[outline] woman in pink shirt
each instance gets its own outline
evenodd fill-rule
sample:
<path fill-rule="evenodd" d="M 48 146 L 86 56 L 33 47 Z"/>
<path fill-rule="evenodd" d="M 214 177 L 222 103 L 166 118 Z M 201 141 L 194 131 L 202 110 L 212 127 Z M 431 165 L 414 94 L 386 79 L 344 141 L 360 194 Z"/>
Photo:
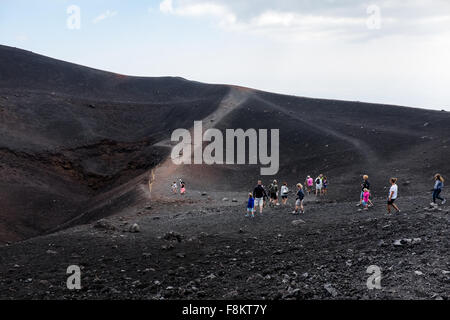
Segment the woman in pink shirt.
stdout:
<path fill-rule="evenodd" d="M 313 180 L 311 177 L 312 176 L 307 176 L 306 181 L 307 191 L 309 195 L 312 192 L 313 184 L 314 181 Z"/>

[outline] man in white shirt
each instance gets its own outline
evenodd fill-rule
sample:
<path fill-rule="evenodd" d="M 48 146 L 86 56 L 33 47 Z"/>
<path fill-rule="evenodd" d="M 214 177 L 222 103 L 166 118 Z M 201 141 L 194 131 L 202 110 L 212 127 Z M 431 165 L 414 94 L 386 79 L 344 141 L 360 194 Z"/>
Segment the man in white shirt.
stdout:
<path fill-rule="evenodd" d="M 390 180 L 391 186 L 389 192 L 387 204 L 388 215 L 389 214 L 391 213 L 391 207 L 395 207 L 394 208 L 399 214 L 400 210 L 395 203 L 394 203 L 398 196 L 398 186 L 396 183 L 398 179 L 396 178 L 391 178 Z"/>

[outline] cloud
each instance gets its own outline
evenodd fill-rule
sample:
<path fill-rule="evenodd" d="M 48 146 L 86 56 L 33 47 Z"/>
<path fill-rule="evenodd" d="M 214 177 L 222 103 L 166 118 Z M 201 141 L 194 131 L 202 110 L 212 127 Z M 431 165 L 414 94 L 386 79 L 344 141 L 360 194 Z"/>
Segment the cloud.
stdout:
<path fill-rule="evenodd" d="M 96 24 L 106 19 L 111 18 L 117 15 L 117 11 L 113 11 L 107 10 L 106 12 L 102 13 L 93 20 L 93 23 Z"/>
<path fill-rule="evenodd" d="M 232 25 L 236 23 L 236 16 L 229 8 L 224 5 L 218 3 L 208 2 L 189 3 L 187 4 L 178 6 L 174 8 L 172 0 L 165 0 L 160 3 L 160 12 L 167 14 L 173 14 L 178 16 L 191 17 L 212 17 L 218 20 L 219 24 L 223 26 L 228 25 Z"/>
<path fill-rule="evenodd" d="M 173 11 L 173 7 L 172 0 L 165 0 L 161 2 L 159 7 L 161 12 L 166 13 L 172 13 Z"/>
<path fill-rule="evenodd" d="M 362 1 L 352 0 L 335 1 L 329 0 L 325 1 L 289 0 L 275 2 L 266 0 L 259 1 L 253 0 L 243 1 L 231 0 L 226 1 L 220 0 L 213 1 L 197 0 L 165 0 L 160 3 L 160 11 L 165 14 L 169 14 L 183 17 L 202 18 L 210 18 L 219 26 L 230 31 L 238 31 L 289 40 L 302 39 L 311 39 L 320 37 L 344 38 L 352 40 L 376 38 L 393 35 L 416 35 L 433 33 L 440 25 L 450 27 L 450 17 L 442 14 L 444 9 L 450 9 L 450 1 L 438 0 L 410 0 L 407 4 L 403 1 L 385 0 Z M 375 12 L 367 8 L 379 8 L 379 14 L 376 18 L 380 20 L 379 28 L 368 27 L 373 21 L 368 20 L 375 18 Z"/>

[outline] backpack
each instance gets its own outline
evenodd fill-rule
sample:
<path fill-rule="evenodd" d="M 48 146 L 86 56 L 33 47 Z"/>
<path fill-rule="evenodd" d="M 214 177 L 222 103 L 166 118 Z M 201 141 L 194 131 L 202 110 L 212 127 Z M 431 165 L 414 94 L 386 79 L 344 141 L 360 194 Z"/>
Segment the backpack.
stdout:
<path fill-rule="evenodd" d="M 317 178 L 316 180 L 316 184 L 320 184 L 321 182 L 320 178 Z"/>

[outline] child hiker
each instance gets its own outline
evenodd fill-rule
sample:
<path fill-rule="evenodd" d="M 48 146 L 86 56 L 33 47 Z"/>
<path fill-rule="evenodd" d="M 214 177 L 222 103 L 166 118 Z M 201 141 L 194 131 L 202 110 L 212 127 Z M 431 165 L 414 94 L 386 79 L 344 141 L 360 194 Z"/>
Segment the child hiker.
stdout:
<path fill-rule="evenodd" d="M 171 189 L 172 187 L 172 193 L 177 194 L 178 190 L 178 187 L 176 182 L 174 181 L 172 184 Z"/>
<path fill-rule="evenodd" d="M 370 198 L 370 192 L 366 187 L 363 191 L 363 196 L 362 203 L 364 210 L 368 210 L 369 206 Z"/>
<path fill-rule="evenodd" d="M 254 219 L 254 206 L 255 202 L 252 193 L 249 193 L 249 195 L 247 207 L 247 211 L 245 216 L 248 217 L 250 214 Z"/>

